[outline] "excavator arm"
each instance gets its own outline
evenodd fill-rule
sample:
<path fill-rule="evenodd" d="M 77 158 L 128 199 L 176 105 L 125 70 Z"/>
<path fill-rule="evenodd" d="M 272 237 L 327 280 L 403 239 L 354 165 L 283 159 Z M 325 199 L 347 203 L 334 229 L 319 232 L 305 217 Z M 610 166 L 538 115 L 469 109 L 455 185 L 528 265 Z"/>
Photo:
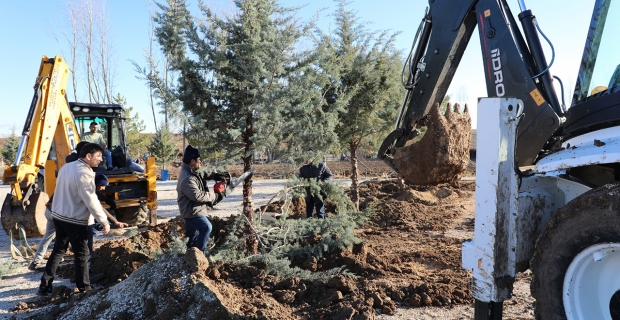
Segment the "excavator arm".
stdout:
<path fill-rule="evenodd" d="M 3 177 L 5 182 L 11 184 L 11 193 L 7 195 L 2 207 L 2 225 L 6 232 L 14 230 L 19 226 L 23 227 L 27 237 L 39 237 L 45 233 L 46 220 L 44 216 L 45 205 L 53 191 L 56 168 L 64 165 L 65 157 L 71 153 L 79 140 L 72 115 L 69 109 L 66 97 L 66 88 L 70 74 L 68 65 L 59 55 L 54 58 L 43 56 L 34 88 L 34 94 L 22 133 L 22 136 L 14 162 L 6 166 Z M 42 186 L 41 169 L 44 169 L 46 186 Z M 55 152 L 50 156 L 50 151 Z"/>
<path fill-rule="evenodd" d="M 469 128 L 456 132 L 450 132 L 450 118 L 446 115 L 445 131 L 454 136 L 444 144 L 437 144 L 436 152 L 429 152 L 416 147 L 412 141 L 419 133 L 418 128 L 430 122 L 435 123 L 439 112 L 430 112 L 442 102 L 476 26 L 478 30 L 488 97 L 516 97 L 524 101 L 522 117 L 518 127 L 516 160 L 519 166 L 531 165 L 543 155 L 559 147 L 559 138 L 553 137 L 561 123 L 564 111 L 558 100 L 539 39 L 535 16 L 520 2 L 522 12 L 518 15 L 523 33 L 519 29 L 506 0 L 431 1 L 418 32 L 414 46 L 406 64 L 407 81 L 403 84 L 407 91 L 395 129 L 384 141 L 377 155 L 410 182 L 420 181 L 420 175 L 430 170 L 415 170 L 425 163 L 433 163 L 433 168 L 449 172 L 451 177 L 459 176 L 465 169 L 469 153 L 460 152 L 459 156 L 450 158 L 444 155 L 460 143 L 460 150 L 469 150 Z M 445 182 L 451 182 L 449 178 L 431 177 L 421 180 L 429 184 Z M 434 139 L 443 134 L 436 134 L 426 140 Z M 424 145 L 431 146 L 435 144 L 430 141 Z M 457 119 L 461 124 L 469 122 Z M 442 163 L 436 163 L 441 158 Z"/>

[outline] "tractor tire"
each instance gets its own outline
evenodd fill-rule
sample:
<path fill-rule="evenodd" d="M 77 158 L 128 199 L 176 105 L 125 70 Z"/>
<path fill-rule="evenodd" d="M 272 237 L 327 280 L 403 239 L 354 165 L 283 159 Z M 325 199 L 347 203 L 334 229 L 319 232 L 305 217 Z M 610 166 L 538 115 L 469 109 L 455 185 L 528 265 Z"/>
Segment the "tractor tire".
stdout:
<path fill-rule="evenodd" d="M 620 184 L 610 184 L 589 191 L 571 201 L 559 210 L 547 223 L 544 230 L 537 240 L 535 252 L 530 262 L 532 274 L 531 293 L 536 300 L 534 305 L 536 319 L 620 319 L 618 316 L 610 316 L 618 307 L 614 300 L 620 296 L 620 281 L 615 281 L 618 277 L 610 274 L 605 268 L 617 271 L 620 267 L 620 208 Z M 597 255 L 603 259 L 597 261 Z"/>
<path fill-rule="evenodd" d="M 133 207 L 117 208 L 118 214 L 117 219 L 119 222 L 123 222 L 127 223 L 130 227 L 134 226 L 138 226 L 144 224 L 147 219 L 148 210 L 147 210 L 146 206 L 137 206 Z"/>

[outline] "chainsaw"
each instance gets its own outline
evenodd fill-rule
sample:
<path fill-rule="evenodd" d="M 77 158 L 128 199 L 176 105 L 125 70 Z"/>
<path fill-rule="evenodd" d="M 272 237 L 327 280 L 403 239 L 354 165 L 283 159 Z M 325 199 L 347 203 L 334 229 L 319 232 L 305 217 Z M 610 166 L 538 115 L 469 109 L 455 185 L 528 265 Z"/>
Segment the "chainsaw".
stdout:
<path fill-rule="evenodd" d="M 233 191 L 239 184 L 250 176 L 254 172 L 254 168 L 250 168 L 249 170 L 245 172 L 240 176 L 236 179 L 233 179 L 229 172 L 215 173 L 211 175 L 212 180 L 215 180 L 216 182 L 212 190 L 219 196 L 216 200 L 212 202 L 212 206 L 218 203 L 225 197 Z"/>

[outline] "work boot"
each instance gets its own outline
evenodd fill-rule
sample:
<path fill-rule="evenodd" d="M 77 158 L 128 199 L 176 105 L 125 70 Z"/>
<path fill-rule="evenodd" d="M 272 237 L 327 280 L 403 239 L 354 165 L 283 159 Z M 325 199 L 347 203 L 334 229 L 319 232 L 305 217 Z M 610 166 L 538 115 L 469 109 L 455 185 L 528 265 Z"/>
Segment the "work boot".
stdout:
<path fill-rule="evenodd" d="M 36 294 L 39 296 L 50 296 L 52 293 L 52 287 L 51 285 L 47 287 L 41 285 L 38 290 Z"/>
<path fill-rule="evenodd" d="M 44 263 L 39 262 L 35 262 L 33 261 L 28 267 L 29 270 L 34 271 L 44 271 L 46 264 Z"/>

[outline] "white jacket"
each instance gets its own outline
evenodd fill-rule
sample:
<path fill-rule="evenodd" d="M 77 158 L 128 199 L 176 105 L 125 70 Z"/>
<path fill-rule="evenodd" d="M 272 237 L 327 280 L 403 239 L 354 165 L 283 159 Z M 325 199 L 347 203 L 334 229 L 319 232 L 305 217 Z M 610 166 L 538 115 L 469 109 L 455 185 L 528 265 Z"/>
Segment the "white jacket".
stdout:
<path fill-rule="evenodd" d="M 95 174 L 91 167 L 81 159 L 66 164 L 59 170 L 52 202 L 52 217 L 56 219 L 70 223 L 81 225 L 89 225 L 94 224 L 93 216 L 100 224 L 107 225 L 109 223 L 102 206 L 96 195 L 96 188 L 94 180 Z"/>

